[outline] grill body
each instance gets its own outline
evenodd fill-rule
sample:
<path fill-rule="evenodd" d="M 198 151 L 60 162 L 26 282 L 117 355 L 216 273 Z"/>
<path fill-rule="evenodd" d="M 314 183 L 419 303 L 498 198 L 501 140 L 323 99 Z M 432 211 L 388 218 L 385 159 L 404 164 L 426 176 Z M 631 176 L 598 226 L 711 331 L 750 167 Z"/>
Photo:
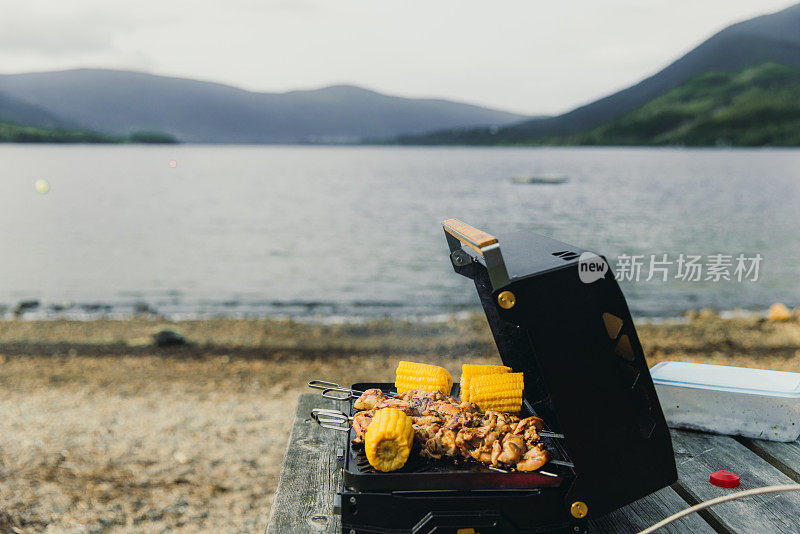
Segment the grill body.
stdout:
<path fill-rule="evenodd" d="M 545 437 L 544 442 L 556 463 L 550 462 L 539 472 L 500 472 L 474 462 L 465 461 L 455 465 L 449 460 L 435 461 L 423 459 L 414 451 L 403 469 L 388 473 L 376 472 L 367 462 L 362 448 L 350 444 L 355 435 L 351 427 L 345 446 L 341 451 L 342 490 L 337 496 L 337 511 L 341 514 L 343 532 L 372 533 L 454 533 L 463 528 L 473 528 L 482 533 L 518 532 L 525 533 L 556 532 L 580 533 L 585 531 L 584 523 L 570 517 L 561 505 L 564 488 L 569 486 L 575 474 L 568 456 L 557 440 Z M 393 389 L 392 383 L 355 383 L 351 388 L 360 391 L 376 388 L 386 391 Z M 531 406 L 525 402 L 522 416 L 534 415 Z M 350 414 L 355 413 L 352 398 L 349 402 Z M 459 392 L 457 383 L 451 393 L 457 396 Z"/>
<path fill-rule="evenodd" d="M 375 473 L 348 440 L 342 455 L 342 490 L 338 496 L 344 532 L 385 533 L 440 533 L 472 528 L 477 532 L 585 532 L 585 520 L 600 516 L 677 481 L 677 474 L 670 437 L 624 296 L 610 270 L 588 281 L 580 276 L 585 250 L 526 231 L 496 238 L 457 222 L 448 229 L 448 220 L 444 225 L 454 271 L 473 280 L 503 363 L 525 374 L 523 416 L 536 415 L 545 420 L 549 431 L 564 434 L 564 439 L 545 441 L 553 460 L 537 473 L 498 472 L 481 465 L 430 462 L 413 454 L 406 467 L 394 473 Z M 392 384 L 353 384 L 353 389 L 392 389 Z M 589 510 L 587 516 L 574 517 L 577 503 Z"/>
<path fill-rule="evenodd" d="M 554 489 L 535 489 L 510 492 L 453 491 L 445 492 L 360 492 L 344 489 L 337 497 L 337 506 L 341 512 L 343 533 L 374 534 L 398 534 L 402 533 L 425 534 L 454 534 L 465 531 L 486 534 L 522 533 L 527 534 L 561 533 L 566 534 L 584 534 L 588 531 L 584 522 L 565 520 L 560 509 L 561 493 Z"/>

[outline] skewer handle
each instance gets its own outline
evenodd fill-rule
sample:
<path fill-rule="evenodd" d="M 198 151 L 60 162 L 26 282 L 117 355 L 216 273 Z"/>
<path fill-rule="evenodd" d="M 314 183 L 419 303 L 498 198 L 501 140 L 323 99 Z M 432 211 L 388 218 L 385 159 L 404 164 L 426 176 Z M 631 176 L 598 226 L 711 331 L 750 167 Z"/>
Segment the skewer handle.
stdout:
<path fill-rule="evenodd" d="M 337 410 L 318 408 L 314 408 L 311 412 L 311 417 L 323 428 L 339 431 L 348 432 L 352 418 L 345 413 Z"/>
<path fill-rule="evenodd" d="M 322 380 L 310 380 L 307 384 L 310 388 L 323 390 L 322 395 L 325 399 L 340 401 L 345 401 L 356 398 L 364 392 L 348 388 L 343 387 L 336 383 Z"/>
<path fill-rule="evenodd" d="M 330 400 L 343 401 L 347 401 L 353 399 L 358 398 L 359 395 L 355 391 L 351 389 L 338 387 L 339 388 L 330 388 L 323 390 L 322 397 Z"/>
<path fill-rule="evenodd" d="M 342 388 L 339 384 L 327 381 L 321 380 L 311 380 L 307 382 L 308 387 L 315 389 L 319 389 L 324 390 L 334 388 Z"/>

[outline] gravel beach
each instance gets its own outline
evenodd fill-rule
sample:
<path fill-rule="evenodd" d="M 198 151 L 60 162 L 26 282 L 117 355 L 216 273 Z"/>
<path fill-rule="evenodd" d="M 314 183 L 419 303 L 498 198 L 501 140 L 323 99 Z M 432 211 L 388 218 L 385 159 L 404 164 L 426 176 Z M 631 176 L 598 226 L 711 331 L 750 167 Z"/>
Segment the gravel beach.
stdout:
<path fill-rule="evenodd" d="M 484 317 L 477 315 L 432 324 L 382 320 L 361 324 L 325 325 L 273 320 L 224 319 L 177 322 L 146 318 L 114 321 L 0 321 L 0 532 L 259 532 L 266 524 L 296 401 L 309 379 L 318 378 L 345 383 L 369 378 L 391 381 L 397 360 L 406 359 L 442 364 L 457 377 L 461 362 L 499 362 Z M 800 371 L 800 321 L 770 322 L 754 316 L 723 320 L 708 312 L 684 321 L 637 325 L 650 365 L 663 360 L 682 360 Z M 156 348 L 152 335 L 167 328 L 183 335 L 188 344 Z"/>

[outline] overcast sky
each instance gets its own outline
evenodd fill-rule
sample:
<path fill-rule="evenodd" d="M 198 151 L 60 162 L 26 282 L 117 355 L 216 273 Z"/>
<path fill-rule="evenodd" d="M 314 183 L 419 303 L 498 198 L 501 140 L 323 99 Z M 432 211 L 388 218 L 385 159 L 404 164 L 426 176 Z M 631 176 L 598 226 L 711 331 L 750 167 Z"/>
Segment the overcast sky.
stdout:
<path fill-rule="evenodd" d="M 259 91 L 278 91 L 350 83 L 397 95 L 445 97 L 530 114 L 561 112 L 627 86 L 656 71 L 728 24 L 792 5 L 785 0 L 576 0 L 559 2 L 528 0 L 219 0 L 213 3 L 200 0 L 2 0 L 0 7 L 0 71 L 15 72 L 90 67 L 128 69 L 217 81 Z"/>

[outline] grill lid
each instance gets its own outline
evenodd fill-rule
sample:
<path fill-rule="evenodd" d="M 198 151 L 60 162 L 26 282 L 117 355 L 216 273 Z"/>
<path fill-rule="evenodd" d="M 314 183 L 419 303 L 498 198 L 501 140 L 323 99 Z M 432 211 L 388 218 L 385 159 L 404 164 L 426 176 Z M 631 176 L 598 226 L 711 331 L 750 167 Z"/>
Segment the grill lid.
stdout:
<path fill-rule="evenodd" d="M 454 271 L 473 280 L 503 363 L 525 374 L 525 400 L 555 431 L 563 433 L 565 446 L 578 474 L 566 500 L 586 502 L 595 515 L 620 507 L 678 480 L 670 437 L 627 304 L 605 260 L 585 250 L 528 231 L 494 236 L 451 218 L 443 223 Z"/>

